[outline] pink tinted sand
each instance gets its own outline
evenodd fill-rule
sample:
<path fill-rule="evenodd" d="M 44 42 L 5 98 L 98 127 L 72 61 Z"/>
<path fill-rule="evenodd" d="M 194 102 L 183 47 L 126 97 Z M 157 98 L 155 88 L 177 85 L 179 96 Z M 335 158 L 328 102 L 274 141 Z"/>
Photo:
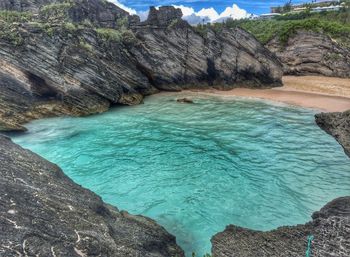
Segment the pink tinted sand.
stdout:
<path fill-rule="evenodd" d="M 225 96 L 235 96 L 253 98 L 257 98 L 275 101 L 308 108 L 318 109 L 322 111 L 333 112 L 344 111 L 350 109 L 350 79 L 333 78 L 317 76 L 303 76 L 301 77 L 287 76 L 283 78 L 283 87 L 268 89 L 256 89 L 238 88 L 227 91 L 222 91 L 211 89 L 203 91 L 204 93 Z"/>

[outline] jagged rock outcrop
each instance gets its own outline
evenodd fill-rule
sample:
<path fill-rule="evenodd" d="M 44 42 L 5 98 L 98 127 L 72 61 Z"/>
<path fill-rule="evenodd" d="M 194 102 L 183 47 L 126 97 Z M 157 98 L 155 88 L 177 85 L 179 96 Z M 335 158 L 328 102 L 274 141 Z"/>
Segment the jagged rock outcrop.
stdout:
<path fill-rule="evenodd" d="M 314 237 L 311 246 L 310 256 L 317 257 L 335 256 L 340 257 L 345 257 L 350 256 L 350 196 L 335 199 L 323 207 L 319 212 L 315 212 L 312 216 L 312 221 L 303 225 L 281 227 L 275 230 L 267 232 L 256 231 L 239 227 L 232 225 L 227 226 L 225 230 L 217 234 L 211 239 L 212 243 L 212 251 L 213 257 L 279 257 L 283 256 L 294 257 L 298 257 L 305 256 L 308 242 L 308 236 L 313 235 Z"/>
<path fill-rule="evenodd" d="M 331 135 L 341 144 L 344 149 L 345 153 L 350 157 L 350 110 L 345 112 L 325 113 L 315 114 L 316 123 L 324 130 Z"/>
<path fill-rule="evenodd" d="M 179 21 L 182 17 L 182 13 L 181 9 L 178 9 L 171 6 L 162 6 L 158 8 L 158 9 L 152 6 L 151 8 L 150 6 L 149 14 L 147 20 L 142 24 L 144 25 L 148 25 L 153 26 L 159 28 L 165 28 L 171 24 L 173 22 Z"/>
<path fill-rule="evenodd" d="M 39 8 L 44 5 L 56 2 L 55 0 L 4 0 L 0 1 L 0 8 L 1 10 L 20 11 L 20 12 L 25 11 L 38 12 Z"/>
<path fill-rule="evenodd" d="M 0 88 L 5 89 L 0 91 L 0 129 L 5 130 L 24 130 L 22 124 L 34 118 L 58 115 L 84 115 L 105 111 L 112 104 L 137 104 L 142 102 L 143 96 L 155 93 L 160 90 L 180 90 L 184 88 L 217 86 L 221 88 L 231 88 L 236 86 L 259 87 L 271 87 L 281 85 L 282 70 L 279 61 L 250 34 L 240 29 L 226 29 L 216 33 L 210 29 L 206 35 L 201 35 L 185 21 L 181 20 L 181 11 L 173 7 L 152 8 L 148 19 L 141 23 L 137 17 L 128 15 L 117 7 L 108 3 L 103 10 L 104 1 L 94 0 L 78 0 L 49 8 L 40 1 L 35 1 L 35 8 L 39 8 L 39 14 L 27 22 L 15 22 L 1 21 L 0 45 L 1 73 Z M 9 91 L 16 91 L 24 97 L 16 102 L 15 96 L 9 96 Z M 47 18 L 43 17 L 42 10 L 53 12 Z"/>
<path fill-rule="evenodd" d="M 284 73 L 287 75 L 319 75 L 350 78 L 350 49 L 338 43 L 325 34 L 308 31 L 299 31 L 291 36 L 286 44 L 279 41 L 278 38 L 275 38 L 265 45 L 267 48 L 278 56 L 283 64 L 284 68 Z"/>
<path fill-rule="evenodd" d="M 103 202 L 100 197 L 88 190 L 76 184 L 64 174 L 59 167 L 45 160 L 39 156 L 12 143 L 10 139 L 0 136 L 0 225 L 1 229 L 0 238 L 0 256 L 68 256 L 73 257 L 90 256 L 133 257 L 137 256 L 148 257 L 183 257 L 184 253 L 176 243 L 175 237 L 171 235 L 162 227 L 149 218 L 131 215 Z"/>
<path fill-rule="evenodd" d="M 88 21 L 96 26 L 116 28 L 119 20 L 125 18 L 127 19 L 129 15 L 126 11 L 116 7 L 113 3 L 107 1 L 95 0 L 73 0 L 75 1 L 67 0 L 2 0 L 0 3 L 0 10 L 6 10 L 24 12 L 29 12 L 35 15 L 40 15 L 41 19 L 47 22 L 58 22 L 63 19 L 69 20 L 73 22 L 79 22 Z"/>
<path fill-rule="evenodd" d="M 179 90 L 188 87 L 206 87 L 215 85 L 228 88 L 234 86 L 257 87 L 272 87 L 280 84 L 281 70 L 275 56 L 266 49 L 248 33 L 240 28 L 226 29 L 216 33 L 210 29 L 206 35 L 200 35 L 186 22 L 180 19 L 179 11 L 171 13 L 170 8 L 153 9 L 148 19 L 135 28 L 135 35 L 142 43 L 128 50 L 136 59 L 140 68 L 144 71 L 152 85 L 163 90 L 175 89 Z M 160 14 L 164 10 L 165 14 Z"/>

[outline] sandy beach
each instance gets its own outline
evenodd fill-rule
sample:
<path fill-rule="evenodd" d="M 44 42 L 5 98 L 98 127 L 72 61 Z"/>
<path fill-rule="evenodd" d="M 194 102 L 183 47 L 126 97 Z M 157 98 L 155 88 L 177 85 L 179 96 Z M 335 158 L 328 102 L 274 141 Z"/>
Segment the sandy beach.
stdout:
<path fill-rule="evenodd" d="M 265 99 L 289 104 L 309 108 L 319 109 L 320 111 L 333 112 L 338 112 L 348 110 L 350 109 L 350 79 L 337 78 L 317 76 L 303 76 L 299 77 L 293 76 L 285 76 L 283 79 L 283 87 L 268 89 L 256 89 L 238 88 L 227 91 L 223 91 L 212 89 L 206 90 L 203 92 L 215 95 L 228 96 L 235 96 L 244 97 Z"/>

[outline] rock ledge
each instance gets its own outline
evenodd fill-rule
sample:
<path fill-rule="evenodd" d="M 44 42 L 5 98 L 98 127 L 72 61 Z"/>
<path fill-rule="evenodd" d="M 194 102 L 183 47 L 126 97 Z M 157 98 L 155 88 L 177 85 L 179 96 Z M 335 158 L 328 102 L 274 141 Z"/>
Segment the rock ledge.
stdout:
<path fill-rule="evenodd" d="M 303 225 L 281 227 L 275 230 L 264 232 L 247 229 L 232 225 L 227 226 L 225 230 L 217 234 L 211 239 L 213 247 L 212 250 L 214 257 L 279 257 L 283 256 L 294 257 L 299 257 L 304 256 L 307 248 L 307 238 L 310 234 L 314 236 L 311 249 L 312 251 L 311 256 L 316 257 L 334 256 L 341 257 L 345 257 L 350 256 L 350 196 L 335 199 L 323 207 L 320 211 L 316 212 L 312 215 L 312 221 Z"/>
<path fill-rule="evenodd" d="M 12 143 L 10 139 L 0 136 L 0 225 L 1 229 L 0 238 L 0 256 L 53 256 L 68 256 L 72 257 L 93 256 L 133 257 L 137 256 L 148 257 L 183 257 L 184 253 L 176 243 L 175 237 L 171 235 L 162 227 L 149 218 L 131 215 L 103 202 L 100 197 L 76 184 L 64 174 L 59 167 L 45 160 L 39 156 Z"/>

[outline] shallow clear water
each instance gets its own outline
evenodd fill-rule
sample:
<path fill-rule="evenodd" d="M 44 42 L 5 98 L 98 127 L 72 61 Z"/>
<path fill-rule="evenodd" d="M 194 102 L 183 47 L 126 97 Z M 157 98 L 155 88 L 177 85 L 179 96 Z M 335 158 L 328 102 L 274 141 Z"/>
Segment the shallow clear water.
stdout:
<path fill-rule="evenodd" d="M 97 193 L 106 201 L 132 213 L 145 215 L 153 218 L 177 236 L 178 242 L 189 255 L 193 251 L 200 255 L 211 250 L 210 237 L 221 230 L 230 223 L 254 229 L 267 230 L 282 225 L 291 225 L 308 221 L 312 212 L 317 210 L 328 201 L 336 197 L 350 194 L 350 162 L 334 139 L 318 128 L 314 122 L 314 111 L 282 105 L 273 105 L 260 101 L 194 96 L 195 104 L 180 104 L 175 102 L 176 95 L 166 94 L 147 98 L 144 105 L 116 108 L 104 114 L 82 118 L 57 118 L 34 121 L 28 125 L 29 133 L 14 137 L 14 141 L 56 163 L 74 180 Z"/>

